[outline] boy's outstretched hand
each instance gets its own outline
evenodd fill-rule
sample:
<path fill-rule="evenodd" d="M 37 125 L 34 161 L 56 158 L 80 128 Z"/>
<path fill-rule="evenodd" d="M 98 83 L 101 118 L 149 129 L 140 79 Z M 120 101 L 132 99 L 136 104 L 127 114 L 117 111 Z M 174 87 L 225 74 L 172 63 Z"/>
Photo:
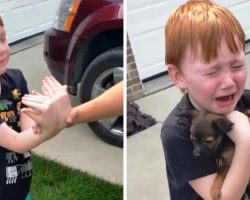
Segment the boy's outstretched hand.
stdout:
<path fill-rule="evenodd" d="M 22 99 L 22 103 L 28 106 L 30 108 L 23 108 L 22 111 L 34 120 L 35 120 L 38 125 L 35 130 L 35 132 L 40 132 L 39 125 L 43 130 L 48 129 L 58 132 L 67 126 L 68 126 L 66 122 L 66 117 L 72 109 L 70 100 L 68 94 L 66 90 L 66 86 L 62 86 L 54 77 L 45 77 L 42 84 L 42 89 L 43 95 L 34 91 L 32 94 L 25 95 Z"/>

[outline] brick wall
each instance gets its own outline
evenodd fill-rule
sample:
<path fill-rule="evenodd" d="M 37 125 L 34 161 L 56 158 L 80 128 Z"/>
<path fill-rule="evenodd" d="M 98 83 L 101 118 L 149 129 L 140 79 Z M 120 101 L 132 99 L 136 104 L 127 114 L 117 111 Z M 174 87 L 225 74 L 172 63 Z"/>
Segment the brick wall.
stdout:
<path fill-rule="evenodd" d="M 133 101 L 140 98 L 144 96 L 143 89 L 143 87 L 140 79 L 134 57 L 130 43 L 128 35 L 127 36 L 127 97 L 128 101 Z"/>

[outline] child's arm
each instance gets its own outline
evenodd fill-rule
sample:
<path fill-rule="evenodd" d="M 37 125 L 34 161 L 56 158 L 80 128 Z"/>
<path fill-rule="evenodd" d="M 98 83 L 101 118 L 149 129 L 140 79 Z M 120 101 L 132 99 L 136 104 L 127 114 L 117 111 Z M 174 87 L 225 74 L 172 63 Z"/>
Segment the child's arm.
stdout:
<path fill-rule="evenodd" d="M 44 130 L 41 134 L 34 134 L 32 127 L 29 128 L 19 133 L 9 127 L 6 123 L 2 123 L 0 126 L 0 136 L 1 140 L 0 141 L 0 145 L 5 148 L 19 153 L 24 153 L 28 151 L 37 146 L 51 137 L 55 134 L 52 130 L 47 129 L 45 133 L 44 134 Z"/>
<path fill-rule="evenodd" d="M 250 127 L 248 119 L 244 114 L 237 111 L 234 111 L 228 115 L 228 118 L 234 123 L 233 130 L 229 133 L 229 137 L 235 142 L 235 151 L 231 166 L 227 174 L 221 189 L 221 196 L 220 200 L 240 200 L 244 193 L 248 182 L 250 177 Z M 217 174 L 213 174 L 208 176 L 199 178 L 189 182 L 189 183 L 193 188 L 203 199 L 207 200 L 211 199 L 210 191 L 215 178 Z"/>
<path fill-rule="evenodd" d="M 1 137 L 0 144 L 1 146 L 8 149 L 19 153 L 23 153 L 28 151 L 37 146 L 43 142 L 53 137 L 60 132 L 62 128 L 57 117 L 58 115 L 55 105 L 51 103 L 51 99 L 49 97 L 41 96 L 40 101 L 42 102 L 42 106 L 40 110 L 35 112 L 30 115 L 34 118 L 41 128 L 42 133 L 38 134 L 34 134 L 34 131 L 32 127 L 34 125 L 34 121 L 30 118 L 22 111 L 20 119 L 21 124 L 21 128 L 22 132 L 18 133 L 9 127 L 4 123 L 0 124 L 0 139 Z M 67 113 L 70 111 L 64 108 L 64 112 Z M 32 108 L 30 108 L 23 108 L 28 110 Z M 38 100 L 37 104 L 40 104 Z"/>

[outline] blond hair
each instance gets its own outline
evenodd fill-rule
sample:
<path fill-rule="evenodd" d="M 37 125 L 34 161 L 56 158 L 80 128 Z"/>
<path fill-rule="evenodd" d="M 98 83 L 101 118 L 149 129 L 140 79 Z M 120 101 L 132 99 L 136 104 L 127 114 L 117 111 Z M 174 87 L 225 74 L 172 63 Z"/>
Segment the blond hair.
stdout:
<path fill-rule="evenodd" d="M 243 30 L 239 22 L 229 10 L 210 1 L 200 0 L 192 0 L 184 4 L 172 13 L 169 18 L 165 27 L 165 39 L 166 37 L 165 46 L 166 50 L 165 59 L 166 64 L 173 64 L 179 68 L 181 60 L 185 55 L 187 48 L 191 49 L 193 55 L 195 56 L 200 48 L 205 63 L 209 63 L 211 59 L 217 58 L 217 50 L 221 43 L 222 39 L 225 39 L 229 49 L 232 53 L 236 53 L 242 50 L 238 43 L 242 44 L 242 48 L 244 49 L 245 35 Z"/>

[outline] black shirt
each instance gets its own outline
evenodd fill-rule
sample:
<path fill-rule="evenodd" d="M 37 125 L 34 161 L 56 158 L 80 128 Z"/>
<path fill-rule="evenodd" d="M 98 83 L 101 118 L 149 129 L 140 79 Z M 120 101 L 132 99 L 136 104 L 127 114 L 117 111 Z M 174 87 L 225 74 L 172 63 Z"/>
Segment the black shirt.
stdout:
<path fill-rule="evenodd" d="M 32 171 L 31 156 L 30 151 L 24 154 L 20 154 L 9 150 L 2 147 L 0 147 L 0 200 L 24 200 L 29 192 L 31 180 Z M 8 69 L 4 74 L 0 76 L 1 87 L 0 104 L 0 123 L 6 122 L 8 126 L 18 132 L 21 132 L 20 121 L 21 98 L 24 94 L 28 93 L 27 84 L 20 70 L 14 69 Z"/>
<path fill-rule="evenodd" d="M 196 159 L 193 158 L 193 147 L 192 143 L 190 139 L 190 121 L 184 117 L 177 116 L 181 111 L 195 109 L 189 99 L 186 93 L 181 100 L 166 119 L 162 127 L 161 138 L 164 151 L 169 189 L 171 200 L 197 200 L 202 199 L 193 189 L 188 182 L 192 180 L 206 176 L 211 174 L 216 173 L 216 158 Z M 236 110 L 243 111 L 247 108 L 250 108 L 250 90 L 245 90 L 243 95 L 236 106 Z"/>

